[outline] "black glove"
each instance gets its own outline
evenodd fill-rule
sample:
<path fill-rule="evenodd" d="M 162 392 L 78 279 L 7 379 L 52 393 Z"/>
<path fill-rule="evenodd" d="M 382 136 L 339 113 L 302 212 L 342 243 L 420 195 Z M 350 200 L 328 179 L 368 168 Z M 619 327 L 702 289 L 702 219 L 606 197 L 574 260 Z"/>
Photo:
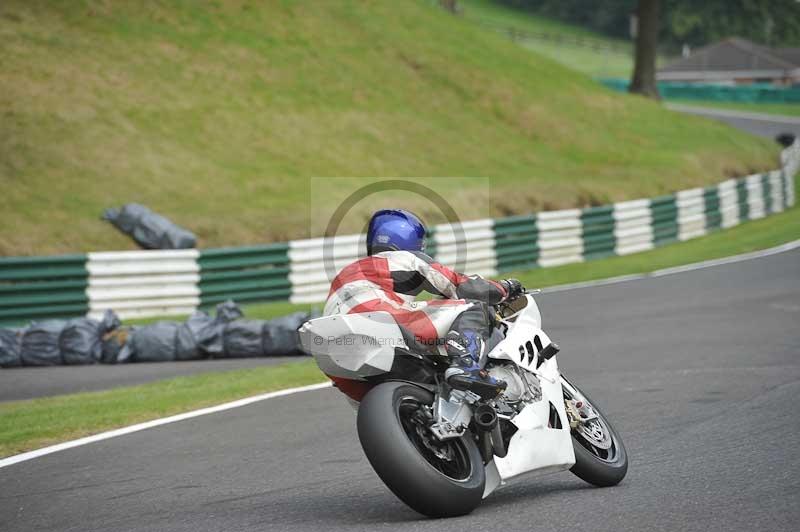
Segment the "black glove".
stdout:
<path fill-rule="evenodd" d="M 508 301 L 515 299 L 524 293 L 525 290 L 520 281 L 516 279 L 508 279 L 500 281 L 500 283 L 504 288 L 506 292 L 506 296 L 503 300 Z"/>

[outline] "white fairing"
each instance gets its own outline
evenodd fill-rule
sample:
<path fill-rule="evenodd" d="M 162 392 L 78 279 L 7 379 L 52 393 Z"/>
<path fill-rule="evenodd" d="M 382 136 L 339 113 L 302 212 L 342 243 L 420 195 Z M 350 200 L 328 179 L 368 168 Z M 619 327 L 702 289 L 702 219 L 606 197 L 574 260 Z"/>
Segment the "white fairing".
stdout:
<path fill-rule="evenodd" d="M 519 428 L 510 441 L 506 458 L 496 458 L 487 465 L 487 483 L 485 497 L 506 480 L 531 471 L 543 472 L 568 469 L 575 463 L 569 423 L 565 409 L 560 375 L 555 356 L 543 362 L 537 370 L 536 365 L 540 350 L 552 343 L 541 327 L 541 315 L 533 297 L 528 295 L 528 305 L 510 326 L 505 339 L 489 353 L 489 358 L 511 361 L 522 368 L 536 374 L 540 381 L 542 390 L 542 399 L 526 405 L 524 409 L 510 421 Z M 562 428 L 549 428 L 551 404 L 558 416 Z M 535 355 L 531 356 L 531 348 Z"/>
<path fill-rule="evenodd" d="M 394 359 L 396 347 L 407 348 L 399 327 L 391 315 L 385 311 L 368 313 L 325 316 L 305 323 L 299 330 L 300 339 L 304 348 L 313 354 L 321 370 L 328 375 L 353 379 L 382 374 L 390 370 Z"/>

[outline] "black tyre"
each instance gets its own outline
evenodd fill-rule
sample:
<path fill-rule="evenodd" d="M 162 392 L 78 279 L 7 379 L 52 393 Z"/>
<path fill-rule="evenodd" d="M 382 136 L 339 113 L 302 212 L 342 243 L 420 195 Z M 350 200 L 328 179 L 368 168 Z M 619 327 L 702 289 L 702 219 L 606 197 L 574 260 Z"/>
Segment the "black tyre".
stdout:
<path fill-rule="evenodd" d="M 449 517 L 467 514 L 476 508 L 482 500 L 485 482 L 485 471 L 478 447 L 469 433 L 462 437 L 440 442 L 428 432 L 424 422 L 431 417 L 426 407 L 433 403 L 433 395 L 424 389 L 402 382 L 388 382 L 376 386 L 363 398 L 358 411 L 357 425 L 359 438 L 366 456 L 379 477 L 399 499 L 421 514 L 432 517 Z"/>
<path fill-rule="evenodd" d="M 571 430 L 576 462 L 570 471 L 583 480 L 598 487 L 607 487 L 616 485 L 625 477 L 628 467 L 628 457 L 622 439 L 603 413 L 589 397 L 575 386 L 568 382 L 578 393 L 580 397 L 574 397 L 567 387 L 563 386 L 565 401 L 576 399 L 586 402 L 598 417 L 594 420 L 590 421 L 588 426 L 581 425 Z"/>

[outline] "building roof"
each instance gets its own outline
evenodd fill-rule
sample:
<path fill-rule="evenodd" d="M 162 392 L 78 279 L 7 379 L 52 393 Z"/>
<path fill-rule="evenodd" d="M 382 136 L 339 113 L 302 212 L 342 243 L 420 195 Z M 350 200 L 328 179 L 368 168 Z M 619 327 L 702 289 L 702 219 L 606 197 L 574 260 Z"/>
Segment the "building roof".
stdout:
<path fill-rule="evenodd" d="M 800 67 L 800 47 L 785 47 L 781 48 L 774 48 L 770 50 L 775 55 L 779 57 L 783 60 L 793 64 L 796 68 Z"/>
<path fill-rule="evenodd" d="M 682 58 L 659 69 L 659 79 L 668 79 L 687 73 L 691 78 L 701 73 L 740 73 L 745 77 L 762 77 L 781 76 L 800 68 L 800 48 L 772 48 L 754 43 L 745 39 L 733 37 L 707 46 L 692 52 L 690 56 Z"/>

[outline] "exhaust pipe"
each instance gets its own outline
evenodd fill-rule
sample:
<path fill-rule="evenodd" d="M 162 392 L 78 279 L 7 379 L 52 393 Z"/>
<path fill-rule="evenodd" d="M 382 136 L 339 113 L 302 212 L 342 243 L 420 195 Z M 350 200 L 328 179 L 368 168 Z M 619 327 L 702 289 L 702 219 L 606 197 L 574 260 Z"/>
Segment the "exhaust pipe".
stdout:
<path fill-rule="evenodd" d="M 507 454 L 507 450 L 503 440 L 497 416 L 495 410 L 489 406 L 484 404 L 477 407 L 474 413 L 473 419 L 477 429 L 481 432 L 482 451 L 484 455 L 484 459 L 488 462 L 493 454 L 503 459 Z"/>

